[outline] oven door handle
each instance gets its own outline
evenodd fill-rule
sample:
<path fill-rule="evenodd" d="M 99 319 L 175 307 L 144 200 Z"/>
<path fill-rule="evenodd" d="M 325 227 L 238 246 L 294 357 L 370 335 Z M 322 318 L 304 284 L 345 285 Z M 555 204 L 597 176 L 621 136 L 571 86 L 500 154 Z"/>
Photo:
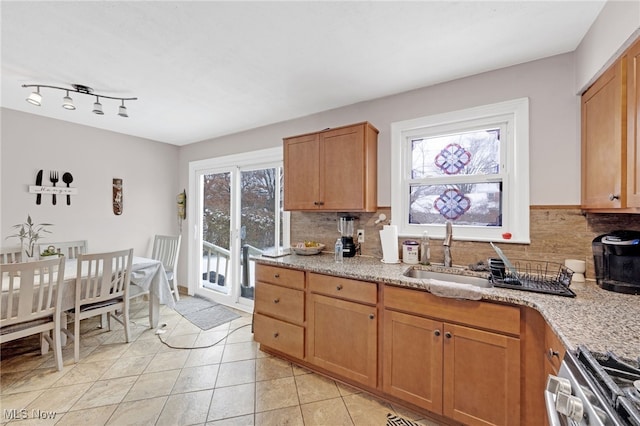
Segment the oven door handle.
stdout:
<path fill-rule="evenodd" d="M 544 393 L 547 415 L 550 426 L 563 426 L 563 423 L 561 422 L 560 415 L 556 409 L 555 398 L 553 393 L 547 390 L 546 389 Z"/>

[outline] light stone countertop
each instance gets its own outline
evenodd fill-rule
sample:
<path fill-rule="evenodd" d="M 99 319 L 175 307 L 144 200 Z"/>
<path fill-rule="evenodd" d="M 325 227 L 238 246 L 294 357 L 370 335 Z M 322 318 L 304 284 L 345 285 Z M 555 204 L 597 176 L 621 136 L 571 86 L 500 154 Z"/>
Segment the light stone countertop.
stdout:
<path fill-rule="evenodd" d="M 588 281 L 586 283 L 569 287 L 578 295 L 573 298 L 500 288 L 483 288 L 473 287 L 472 291 L 483 300 L 502 302 L 531 307 L 539 311 L 552 327 L 567 349 L 573 351 L 580 345 L 586 345 L 590 350 L 603 354 L 610 351 L 627 360 L 637 364 L 640 359 L 640 295 L 628 295 L 602 290 L 594 282 Z M 363 256 L 345 258 L 343 263 L 335 263 L 332 254 L 324 254 L 309 256 L 290 255 L 277 258 L 271 258 L 260 256 L 253 258 L 257 263 L 302 269 L 313 272 L 381 283 L 403 286 L 427 291 L 433 286 L 430 280 L 409 278 L 402 275 L 411 265 L 403 264 L 384 264 L 379 259 Z M 440 295 L 443 290 L 438 288 Z"/>

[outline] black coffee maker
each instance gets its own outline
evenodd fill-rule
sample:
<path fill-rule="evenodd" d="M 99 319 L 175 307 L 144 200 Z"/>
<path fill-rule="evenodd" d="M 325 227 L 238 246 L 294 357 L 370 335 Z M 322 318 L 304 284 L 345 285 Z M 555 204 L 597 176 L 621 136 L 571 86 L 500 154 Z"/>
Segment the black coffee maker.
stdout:
<path fill-rule="evenodd" d="M 352 216 L 343 216 L 338 218 L 338 231 L 340 231 L 343 248 L 343 257 L 354 257 L 356 253 L 356 245 L 354 242 L 354 222 L 356 218 Z"/>
<path fill-rule="evenodd" d="M 640 231 L 619 230 L 596 237 L 592 243 L 597 284 L 604 289 L 616 292 L 632 294 L 640 294 Z"/>

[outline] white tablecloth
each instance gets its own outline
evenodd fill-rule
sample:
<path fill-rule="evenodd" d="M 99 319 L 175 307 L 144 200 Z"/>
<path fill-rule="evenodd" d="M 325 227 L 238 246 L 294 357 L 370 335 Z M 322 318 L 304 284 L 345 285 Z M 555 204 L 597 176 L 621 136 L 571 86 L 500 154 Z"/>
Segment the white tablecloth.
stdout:
<path fill-rule="evenodd" d="M 157 260 L 134 256 L 132 260 L 131 282 L 144 290 L 149 292 L 150 296 L 149 311 L 150 323 L 153 328 L 157 327 L 159 316 L 159 303 L 165 304 L 172 308 L 175 308 L 175 303 L 163 264 Z M 64 286 L 64 293 L 62 303 L 62 310 L 65 311 L 74 308 L 75 304 L 75 282 L 77 274 L 77 259 L 69 259 L 65 261 Z M 7 295 L 4 281 L 3 288 L 1 306 L 3 310 L 7 308 Z"/>

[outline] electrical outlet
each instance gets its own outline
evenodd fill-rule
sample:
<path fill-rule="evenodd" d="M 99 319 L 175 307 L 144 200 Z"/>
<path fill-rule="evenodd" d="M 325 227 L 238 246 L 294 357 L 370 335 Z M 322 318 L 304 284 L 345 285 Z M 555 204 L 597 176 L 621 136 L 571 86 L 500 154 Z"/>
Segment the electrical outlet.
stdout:
<path fill-rule="evenodd" d="M 357 242 L 360 243 L 364 243 L 365 239 L 364 229 L 358 229 L 357 232 Z"/>

